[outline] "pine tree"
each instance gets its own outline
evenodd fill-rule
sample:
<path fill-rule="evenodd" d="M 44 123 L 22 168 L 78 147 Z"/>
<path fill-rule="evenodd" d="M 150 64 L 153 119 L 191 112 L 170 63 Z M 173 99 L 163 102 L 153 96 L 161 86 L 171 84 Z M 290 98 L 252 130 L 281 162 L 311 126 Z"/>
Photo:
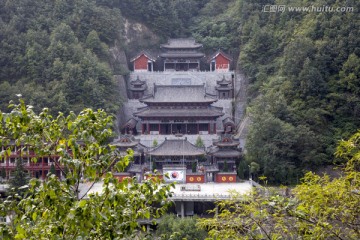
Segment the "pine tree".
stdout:
<path fill-rule="evenodd" d="M 1 170 L 0 175 L 3 180 L 7 179 L 6 178 L 6 171 L 4 167 L 2 167 Z"/>
<path fill-rule="evenodd" d="M 54 164 L 52 163 L 50 167 L 50 174 L 52 174 L 56 175 L 56 170 Z"/>
<path fill-rule="evenodd" d="M 21 187 L 25 186 L 28 183 L 29 179 L 27 174 L 25 171 L 23 161 L 20 157 L 16 161 L 16 166 L 15 170 L 11 175 L 10 182 L 9 180 L 10 188 L 11 190 L 19 194 L 23 193 L 24 191 Z"/>
<path fill-rule="evenodd" d="M 223 170 L 224 172 L 228 172 L 229 170 L 228 164 L 226 160 L 224 162 L 224 166 Z"/>
<path fill-rule="evenodd" d="M 192 164 L 192 171 L 194 174 L 197 170 L 197 164 L 198 163 L 194 162 Z"/>
<path fill-rule="evenodd" d="M 204 143 L 201 137 L 199 135 L 196 140 L 195 145 L 200 148 L 204 147 Z"/>

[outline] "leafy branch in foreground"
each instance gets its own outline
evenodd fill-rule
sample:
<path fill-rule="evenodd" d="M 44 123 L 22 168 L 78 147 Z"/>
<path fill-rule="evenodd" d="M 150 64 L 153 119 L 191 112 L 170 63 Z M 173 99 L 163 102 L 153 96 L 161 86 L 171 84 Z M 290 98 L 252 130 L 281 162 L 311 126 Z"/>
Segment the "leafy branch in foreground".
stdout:
<path fill-rule="evenodd" d="M 7 200 L 0 204 L 0 215 L 12 214 L 12 221 L 9 225 L 0 224 L 0 234 L 5 239 L 119 239 L 130 236 L 139 228 L 137 220 L 156 218 L 163 214 L 169 204 L 166 200 L 170 193 L 171 185 L 163 185 L 160 179 L 152 179 L 139 184 L 132 179 L 119 182 L 112 174 L 112 170 L 121 171 L 129 164 L 131 155 L 121 158 L 115 147 L 108 143 L 109 139 L 113 134 L 111 129 L 113 120 L 103 110 L 94 111 L 87 108 L 77 115 L 70 113 L 67 117 L 60 112 L 56 118 L 48 114 L 48 109 L 44 109 L 39 115 L 35 114 L 31 107 L 20 100 L 20 104 L 10 104 L 11 112 L 7 113 L 0 112 L 0 145 L 9 146 L 2 152 L 0 157 L 6 156 L 11 151 L 10 140 L 15 140 L 16 145 L 29 146 L 37 157 L 48 156 L 60 156 L 54 163 L 63 173 L 66 178 L 62 180 L 53 175 L 49 175 L 45 181 L 34 179 L 30 180 L 26 196 L 22 197 L 10 196 Z"/>
<path fill-rule="evenodd" d="M 219 214 L 211 219 L 199 219 L 198 225 L 208 230 L 211 239 L 330 239 L 360 239 L 360 233 L 360 144 L 360 131 L 347 140 L 340 143 L 335 154 L 339 157 L 344 158 L 347 162 L 340 177 L 332 179 L 328 175 L 320 176 L 310 172 L 306 174 L 301 183 L 292 190 L 290 196 L 267 190 L 268 195 L 255 192 L 249 196 L 240 196 L 235 194 L 232 200 L 218 202 Z"/>

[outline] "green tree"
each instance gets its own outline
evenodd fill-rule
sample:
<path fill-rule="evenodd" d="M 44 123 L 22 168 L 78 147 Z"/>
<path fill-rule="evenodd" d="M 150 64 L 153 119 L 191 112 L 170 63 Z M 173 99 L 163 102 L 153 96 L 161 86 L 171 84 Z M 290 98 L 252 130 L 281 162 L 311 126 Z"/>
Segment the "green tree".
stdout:
<path fill-rule="evenodd" d="M 155 235 L 163 239 L 181 240 L 185 239 L 190 240 L 199 240 L 204 239 L 208 236 L 205 230 L 196 227 L 196 222 L 198 218 L 197 216 L 183 218 L 179 218 L 173 214 L 169 214 L 164 216 L 158 224 L 157 229 Z"/>
<path fill-rule="evenodd" d="M 204 143 L 201 137 L 199 135 L 196 140 L 195 145 L 196 146 L 199 148 L 203 148 L 204 147 Z"/>
<path fill-rule="evenodd" d="M 152 145 L 154 148 L 158 146 L 158 142 L 157 139 L 154 139 Z"/>
<path fill-rule="evenodd" d="M 25 186 L 28 184 L 29 180 L 29 176 L 25 171 L 23 160 L 22 158 L 17 158 L 16 160 L 16 164 L 15 171 L 12 172 L 10 178 L 9 183 L 11 191 L 12 192 L 19 194 L 23 194 L 25 192 L 24 187 Z"/>
<path fill-rule="evenodd" d="M 290 194 L 279 194 L 279 191 L 273 191 L 266 189 L 267 194 L 254 193 L 248 196 L 234 194 L 232 199 L 228 201 L 221 201 L 218 205 L 220 210 L 218 216 L 211 219 L 198 219 L 198 225 L 209 230 L 210 239 L 333 239 L 359 239 L 360 203 L 359 193 L 360 183 L 360 160 L 359 156 L 360 150 L 360 130 L 348 140 L 341 141 L 337 149 L 336 155 L 347 162 L 342 169 L 342 174 L 336 178 L 331 178 L 327 175 L 321 176 L 308 172 L 303 179 L 301 184 L 297 185 Z"/>
<path fill-rule="evenodd" d="M 3 180 L 7 179 L 6 178 L 6 171 L 4 167 L 2 167 L 0 171 L 0 175 Z"/>
<path fill-rule="evenodd" d="M 192 171 L 193 173 L 197 172 L 197 164 L 194 160 L 194 162 L 192 162 Z"/>
<path fill-rule="evenodd" d="M 229 167 L 227 161 L 227 160 L 224 161 L 223 172 L 228 172 L 229 171 Z"/>
<path fill-rule="evenodd" d="M 162 185 L 162 180 L 154 179 L 140 183 L 132 179 L 120 182 L 113 176 L 112 171 L 123 171 L 129 163 L 131 156 L 121 157 L 116 150 L 116 147 L 109 144 L 109 138 L 113 136 L 112 127 L 113 119 L 102 110 L 94 111 L 86 108 L 77 115 L 72 112 L 66 116 L 61 113 L 54 117 L 49 114 L 49 110 L 45 109 L 39 114 L 35 114 L 31 106 L 27 106 L 21 99 L 19 104 L 10 104 L 11 112 L 7 113 L 0 112 L 0 145 L 9 146 L 10 140 L 15 140 L 16 145 L 23 144 L 30 147 L 37 157 L 56 155 L 60 157 L 57 163 L 61 171 L 68 170 L 64 181 L 53 175 L 49 176 L 45 181 L 34 179 L 30 180 L 27 195 L 13 200 L 15 196 L 10 196 L 6 203 L 0 203 L 0 215 L 4 216 L 10 212 L 14 214 L 12 223 L 8 225 L 0 224 L 0 233 L 3 239 L 118 239 L 132 236 L 135 230 L 139 228 L 138 219 L 158 218 L 165 210 L 168 204 L 166 200 L 170 193 L 171 185 Z M 91 192 L 96 184 L 101 190 Z M 1 155 L 10 153 L 7 149 Z"/>
<path fill-rule="evenodd" d="M 56 172 L 55 165 L 52 163 L 50 167 L 50 169 L 49 173 L 52 174 L 56 175 Z"/>

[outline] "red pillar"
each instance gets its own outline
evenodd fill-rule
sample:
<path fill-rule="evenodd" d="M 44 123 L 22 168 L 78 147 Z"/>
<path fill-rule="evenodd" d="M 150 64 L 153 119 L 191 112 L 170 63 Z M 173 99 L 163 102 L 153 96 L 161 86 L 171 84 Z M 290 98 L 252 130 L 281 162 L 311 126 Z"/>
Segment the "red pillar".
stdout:
<path fill-rule="evenodd" d="M 44 158 L 42 158 L 42 162 L 41 166 L 42 172 L 42 179 L 45 179 L 44 164 Z"/>
<path fill-rule="evenodd" d="M 147 123 L 147 133 L 150 133 L 150 130 L 149 123 Z"/>
<path fill-rule="evenodd" d="M 159 123 L 158 128 L 159 134 L 161 134 L 161 130 L 160 125 Z"/>
<path fill-rule="evenodd" d="M 144 133 L 144 124 L 141 125 L 141 131 L 143 135 Z"/>
<path fill-rule="evenodd" d="M 208 133 L 210 134 L 211 133 L 210 128 L 210 123 L 208 123 Z"/>
<path fill-rule="evenodd" d="M 216 134 L 216 121 L 214 124 L 214 134 Z"/>

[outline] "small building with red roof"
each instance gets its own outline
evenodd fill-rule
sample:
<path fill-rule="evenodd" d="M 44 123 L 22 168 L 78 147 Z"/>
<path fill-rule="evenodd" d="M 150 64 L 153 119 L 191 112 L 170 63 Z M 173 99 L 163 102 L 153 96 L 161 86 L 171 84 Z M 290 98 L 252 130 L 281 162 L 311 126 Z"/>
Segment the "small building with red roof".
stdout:
<path fill-rule="evenodd" d="M 216 71 L 221 72 L 223 71 L 228 72 L 230 69 L 230 64 L 233 59 L 227 54 L 222 51 L 220 49 L 214 53 L 210 58 L 209 60 L 210 62 L 210 71 Z"/>
<path fill-rule="evenodd" d="M 135 72 L 140 71 L 151 71 L 151 73 L 154 69 L 154 63 L 156 60 L 151 54 L 146 51 L 142 51 L 129 61 L 133 63 L 133 69 Z"/>

